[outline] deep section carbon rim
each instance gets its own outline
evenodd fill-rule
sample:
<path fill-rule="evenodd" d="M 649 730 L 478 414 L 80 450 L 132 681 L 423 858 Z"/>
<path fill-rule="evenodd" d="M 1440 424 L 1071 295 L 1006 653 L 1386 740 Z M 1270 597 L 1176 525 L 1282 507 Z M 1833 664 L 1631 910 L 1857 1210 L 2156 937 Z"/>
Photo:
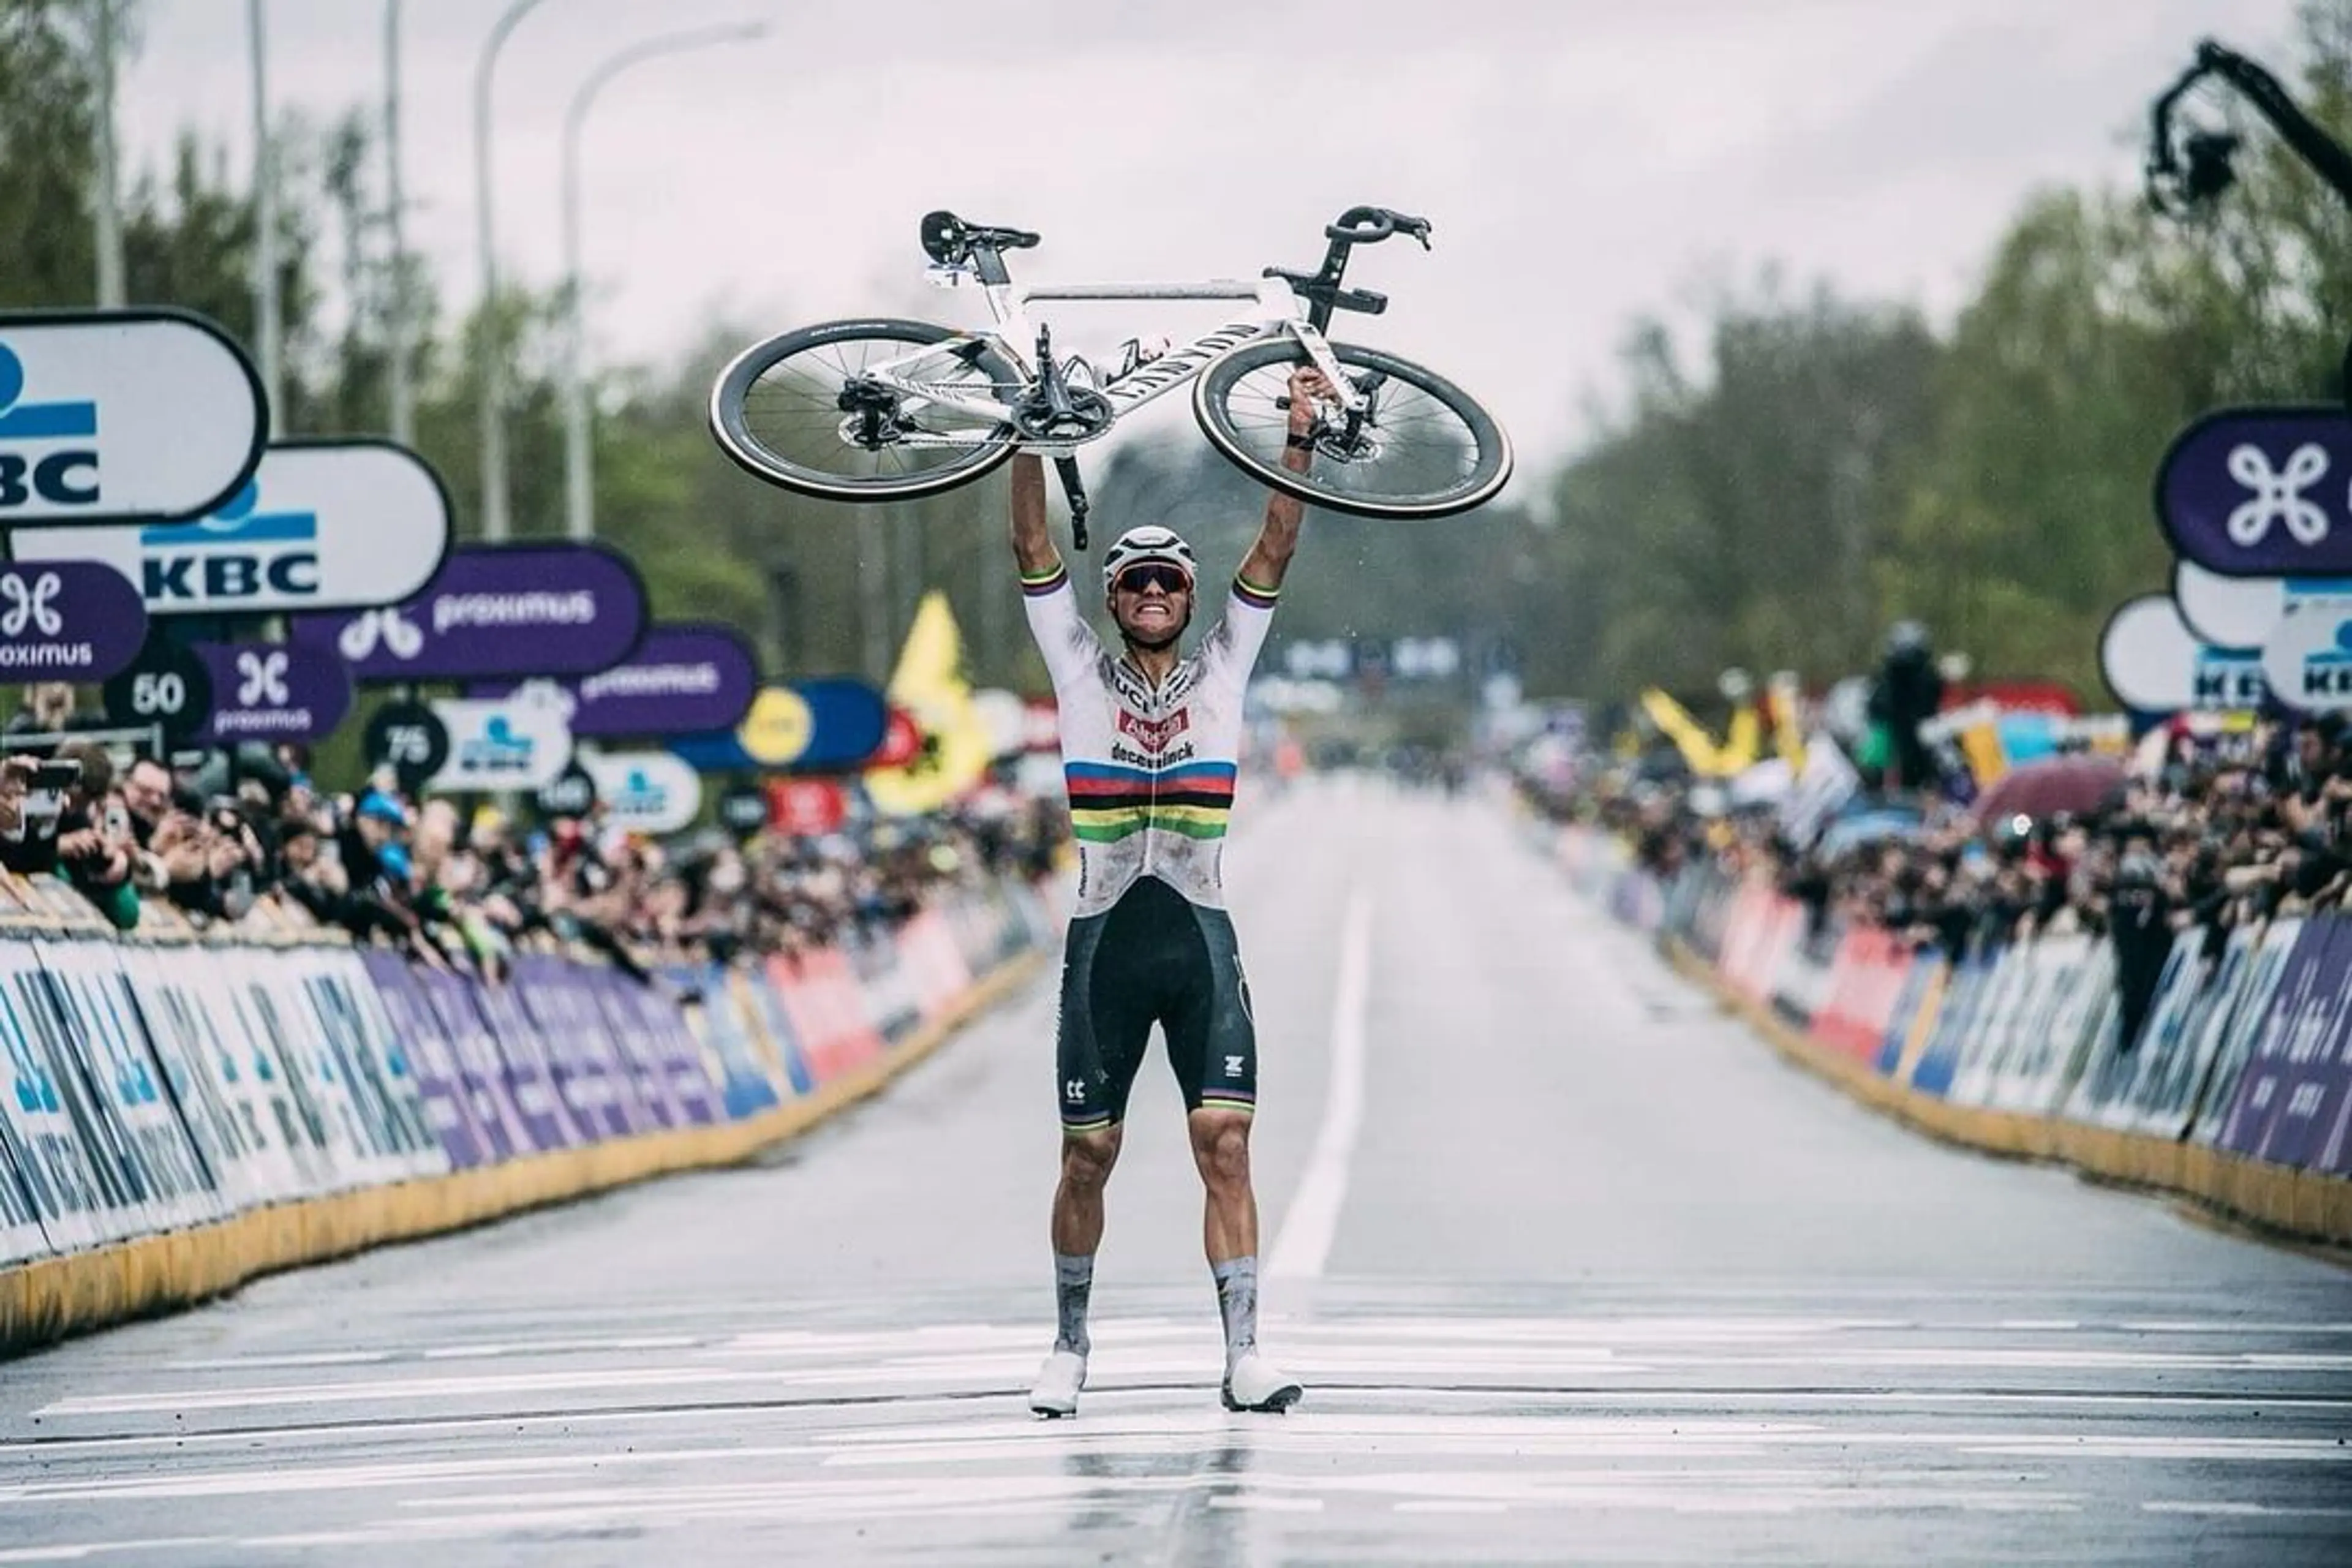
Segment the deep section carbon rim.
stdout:
<path fill-rule="evenodd" d="M 1332 344 L 1333 353 L 1349 379 L 1369 389 L 1373 402 L 1369 418 L 1354 432 L 1336 428 L 1324 436 L 1310 472 L 1300 476 L 1283 467 L 1289 374 L 1307 356 L 1296 340 L 1286 339 L 1239 348 L 1204 369 L 1195 389 L 1195 411 L 1205 434 L 1224 456 L 1267 484 L 1316 504 L 1363 516 L 1431 518 L 1454 514 L 1493 498 L 1507 480 L 1514 462 L 1508 440 L 1485 409 L 1452 383 L 1406 360 L 1356 345 Z"/>
<path fill-rule="evenodd" d="M 889 365 L 894 377 L 950 395 L 1002 402 L 1019 392 L 1019 374 L 997 350 L 942 327 L 917 321 L 866 320 L 829 323 L 774 338 L 746 352 L 723 374 L 712 395 L 711 423 L 721 447 L 748 471 L 791 489 L 836 499 L 876 500 L 929 495 L 973 479 L 1010 455 L 1013 448 L 1007 425 L 921 398 L 876 391 L 871 416 L 862 413 L 855 391 L 876 366 Z"/>

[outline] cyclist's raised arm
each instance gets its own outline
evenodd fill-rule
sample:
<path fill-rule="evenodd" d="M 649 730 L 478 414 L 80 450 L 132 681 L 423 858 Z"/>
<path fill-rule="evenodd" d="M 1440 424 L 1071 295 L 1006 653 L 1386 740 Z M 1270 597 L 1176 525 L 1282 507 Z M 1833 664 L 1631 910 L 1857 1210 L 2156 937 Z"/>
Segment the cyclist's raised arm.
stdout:
<path fill-rule="evenodd" d="M 1061 559 L 1049 531 L 1042 460 L 1033 453 L 1018 453 L 1011 462 L 1011 540 L 1016 564 L 1024 582 L 1049 577 L 1061 567 Z"/>
<path fill-rule="evenodd" d="M 1243 582 L 1269 595 L 1280 587 L 1297 544 L 1303 516 L 1303 502 L 1293 497 L 1278 493 L 1272 495 L 1257 538 L 1238 573 Z M 1307 473 L 1314 458 L 1311 437 L 1316 427 L 1318 399 L 1330 395 L 1329 384 L 1318 370 L 1303 364 L 1292 371 L 1289 382 L 1288 434 L 1282 458 L 1284 467 L 1294 473 Z"/>

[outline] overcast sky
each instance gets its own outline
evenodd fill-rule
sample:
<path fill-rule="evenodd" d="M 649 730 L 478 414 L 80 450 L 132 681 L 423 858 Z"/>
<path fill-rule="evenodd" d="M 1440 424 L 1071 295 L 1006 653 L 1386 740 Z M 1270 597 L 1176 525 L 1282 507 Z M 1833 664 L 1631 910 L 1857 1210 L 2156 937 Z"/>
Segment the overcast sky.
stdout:
<path fill-rule="evenodd" d="M 768 331 L 887 307 L 967 321 L 975 298 L 922 292 L 916 222 L 930 207 L 1042 231 L 1046 244 L 1014 261 L 1024 281 L 1255 276 L 1263 265 L 1312 266 L 1325 221 L 1359 201 L 1424 214 L 1435 222 L 1434 253 L 1393 245 L 1363 253 L 1353 279 L 1392 295 L 1387 318 L 1349 322 L 1349 334 L 1424 361 L 1488 400 L 1531 458 L 1556 457 L 1575 439 L 1581 391 L 1606 384 L 1628 315 L 1690 298 L 1697 282 L 1774 259 L 1864 294 L 1917 301 L 1943 321 L 1978 276 L 2006 219 L 2039 184 L 2135 181 L 2147 105 L 2207 34 L 2284 64 L 2294 0 L 541 0 L 500 56 L 496 94 L 496 214 L 502 267 L 541 286 L 560 276 L 557 174 L 565 103 L 600 59 L 657 33 L 751 16 L 772 25 L 766 40 L 649 62 L 612 82 L 584 132 L 584 247 L 600 354 L 656 363 L 714 310 Z M 476 290 L 471 96 L 475 59 L 501 0 L 405 0 L 405 156 L 412 237 L 457 299 Z M 132 168 L 159 163 L 184 125 L 248 156 L 247 0 L 149 0 L 142 53 L 122 80 L 125 154 Z M 271 100 L 323 116 L 381 96 L 383 0 L 268 0 Z M 1124 305 L 1070 323 L 1079 343 L 1195 319 Z"/>

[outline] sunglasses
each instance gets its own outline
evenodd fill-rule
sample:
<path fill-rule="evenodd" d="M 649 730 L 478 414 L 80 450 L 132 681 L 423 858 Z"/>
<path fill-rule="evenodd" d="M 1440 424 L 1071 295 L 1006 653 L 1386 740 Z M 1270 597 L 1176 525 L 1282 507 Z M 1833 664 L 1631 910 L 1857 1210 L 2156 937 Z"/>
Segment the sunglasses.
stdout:
<path fill-rule="evenodd" d="M 1189 591 L 1192 586 L 1192 578 L 1180 568 L 1171 564 L 1146 563 L 1123 569 L 1115 579 L 1115 586 L 1118 591 L 1137 595 L 1143 594 L 1155 584 L 1170 595 Z"/>

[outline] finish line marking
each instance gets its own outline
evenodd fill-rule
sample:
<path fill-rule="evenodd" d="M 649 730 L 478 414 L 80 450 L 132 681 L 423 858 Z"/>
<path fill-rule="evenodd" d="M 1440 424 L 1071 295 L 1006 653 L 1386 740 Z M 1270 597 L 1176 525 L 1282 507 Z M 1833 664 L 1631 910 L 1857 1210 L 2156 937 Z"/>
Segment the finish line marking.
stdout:
<path fill-rule="evenodd" d="M 1372 906 L 1370 895 L 1360 886 L 1351 893 L 1345 917 L 1335 999 L 1328 1089 L 1324 1114 L 1307 1169 L 1272 1248 L 1266 1266 L 1267 1279 L 1317 1279 L 1324 1272 L 1346 1192 L 1351 1158 L 1362 1120 Z"/>

